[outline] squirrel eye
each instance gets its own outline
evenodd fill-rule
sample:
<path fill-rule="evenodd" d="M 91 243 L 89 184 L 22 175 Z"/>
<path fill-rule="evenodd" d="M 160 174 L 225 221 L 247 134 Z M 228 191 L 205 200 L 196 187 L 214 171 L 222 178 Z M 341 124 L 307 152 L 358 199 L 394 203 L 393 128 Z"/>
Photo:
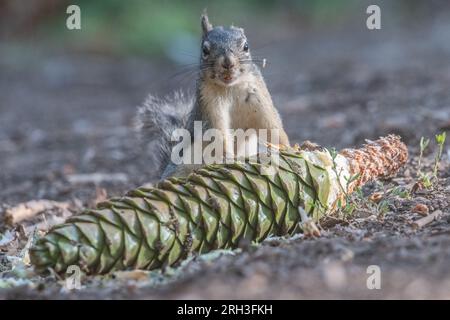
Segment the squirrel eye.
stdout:
<path fill-rule="evenodd" d="M 202 49 L 202 52 L 204 56 L 205 56 L 209 55 L 210 51 L 208 47 L 204 45 Z"/>
<path fill-rule="evenodd" d="M 244 45 L 243 50 L 246 52 L 248 52 L 249 48 L 247 41 Z"/>

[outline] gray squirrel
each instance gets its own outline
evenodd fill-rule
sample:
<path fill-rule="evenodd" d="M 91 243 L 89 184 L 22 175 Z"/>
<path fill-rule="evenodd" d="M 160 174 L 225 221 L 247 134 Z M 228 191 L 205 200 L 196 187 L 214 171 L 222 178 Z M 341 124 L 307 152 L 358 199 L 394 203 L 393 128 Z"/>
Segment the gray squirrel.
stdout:
<path fill-rule="evenodd" d="M 273 104 L 272 99 L 259 68 L 251 56 L 248 42 L 243 29 L 234 26 L 228 27 L 217 26 L 213 27 L 205 12 L 201 17 L 202 36 L 201 45 L 200 71 L 196 84 L 195 97 L 190 97 L 180 92 L 166 98 L 160 99 L 150 95 L 142 106 L 138 108 L 137 119 L 138 129 L 146 142 L 155 141 L 159 150 L 159 164 L 162 171 L 161 178 L 166 178 L 172 176 L 184 176 L 197 167 L 190 165 L 176 165 L 171 162 L 170 155 L 174 143 L 171 139 L 172 132 L 178 128 L 184 128 L 188 130 L 193 138 L 194 121 L 202 121 L 203 130 L 213 128 L 219 130 L 223 134 L 224 150 L 224 157 L 232 156 L 241 146 L 236 146 L 229 136 L 228 131 L 232 129 L 266 129 L 272 134 L 276 133 L 279 144 L 289 146 L 289 139 L 283 127 L 280 116 Z"/>

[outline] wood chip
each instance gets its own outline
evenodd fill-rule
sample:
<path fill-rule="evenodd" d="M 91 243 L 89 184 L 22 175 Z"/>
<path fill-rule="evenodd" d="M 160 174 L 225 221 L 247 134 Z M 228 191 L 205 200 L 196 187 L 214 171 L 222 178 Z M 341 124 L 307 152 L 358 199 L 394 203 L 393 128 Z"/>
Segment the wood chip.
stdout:
<path fill-rule="evenodd" d="M 436 220 L 442 215 L 442 211 L 441 210 L 437 210 L 435 211 L 429 215 L 418 220 L 417 220 L 411 224 L 414 229 L 418 229 L 427 225 L 432 222 Z"/>
<path fill-rule="evenodd" d="M 47 233 L 53 226 L 64 223 L 67 218 L 68 217 L 51 216 L 47 218 L 45 218 L 44 219 L 45 215 L 43 215 L 43 221 L 29 226 L 24 226 L 24 231 L 25 229 L 26 234 L 31 234 L 29 233 L 36 229 L 38 232 L 42 232 Z"/>
<path fill-rule="evenodd" d="M 48 200 L 32 200 L 27 202 L 19 204 L 11 208 L 6 209 L 5 216 L 5 221 L 8 225 L 12 226 L 22 221 L 27 220 L 36 216 L 48 210 L 59 210 L 68 211 L 71 203 L 65 202 L 59 202 Z"/>

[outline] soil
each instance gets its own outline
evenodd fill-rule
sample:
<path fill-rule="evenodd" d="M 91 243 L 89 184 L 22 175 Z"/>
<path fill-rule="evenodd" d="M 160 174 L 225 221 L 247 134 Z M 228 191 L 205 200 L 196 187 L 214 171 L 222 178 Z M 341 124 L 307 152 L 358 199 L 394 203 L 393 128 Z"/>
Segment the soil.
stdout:
<path fill-rule="evenodd" d="M 119 273 L 113 276 L 82 278 L 83 289 L 70 291 L 62 289 L 63 282 L 52 277 L 22 283 L 18 280 L 5 289 L 0 289 L 0 298 L 98 299 L 113 298 L 166 299 L 266 298 L 283 299 L 323 298 L 406 298 L 411 299 L 450 298 L 450 154 L 447 143 L 433 188 L 416 188 L 419 138 L 424 135 L 432 140 L 424 155 L 422 172 L 432 173 L 435 151 L 434 134 L 450 130 L 450 67 L 449 24 L 435 23 L 418 30 L 385 30 L 348 38 L 342 30 L 332 34 L 319 33 L 304 35 L 268 47 L 261 53 L 268 57 L 269 64 L 264 73 L 292 142 L 310 140 L 325 146 L 348 147 L 391 133 L 400 134 L 410 150 L 410 160 L 395 178 L 366 186 L 353 214 L 324 224 L 320 238 L 270 239 L 259 245 L 248 245 L 234 251 L 218 252 L 194 258 L 180 268 L 159 271 Z M 74 212 L 85 206 L 92 206 L 101 198 L 123 194 L 128 190 L 152 180 L 157 174 L 149 148 L 137 141 L 133 128 L 135 109 L 149 92 L 162 95 L 187 84 L 190 80 L 174 83 L 172 75 L 178 71 L 173 65 L 135 57 L 115 57 L 44 49 L 38 46 L 33 52 L 2 44 L 0 59 L 0 213 L 20 203 L 35 199 L 47 199 L 71 203 Z M 27 239 L 20 226 L 13 230 L 2 223 L 0 233 L 11 231 L 19 239 L 0 247 L 1 280 L 21 278 L 11 271 L 5 256 L 21 251 Z M 430 213 L 440 209 L 443 213 L 437 220 L 419 229 L 414 228 L 412 222 L 423 217 L 412 209 L 418 204 L 426 205 Z M 370 265 L 380 266 L 381 274 L 381 289 L 367 289 Z M 97 182 L 74 181 L 74 175 L 104 173 Z M 45 212 L 22 226 L 27 227 L 62 213 Z M 367 199 L 375 192 L 380 192 L 386 206 L 376 205 Z"/>

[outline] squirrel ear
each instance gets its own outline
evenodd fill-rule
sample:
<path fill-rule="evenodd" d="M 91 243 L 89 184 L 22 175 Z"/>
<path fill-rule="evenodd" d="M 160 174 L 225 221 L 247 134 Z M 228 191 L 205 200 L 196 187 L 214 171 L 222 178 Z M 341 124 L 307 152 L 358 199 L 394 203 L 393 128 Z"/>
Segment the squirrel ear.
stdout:
<path fill-rule="evenodd" d="M 205 9 L 201 17 L 201 23 L 203 34 L 204 35 L 213 29 L 213 27 L 211 23 L 210 24 L 209 19 L 207 15 L 206 11 Z"/>

